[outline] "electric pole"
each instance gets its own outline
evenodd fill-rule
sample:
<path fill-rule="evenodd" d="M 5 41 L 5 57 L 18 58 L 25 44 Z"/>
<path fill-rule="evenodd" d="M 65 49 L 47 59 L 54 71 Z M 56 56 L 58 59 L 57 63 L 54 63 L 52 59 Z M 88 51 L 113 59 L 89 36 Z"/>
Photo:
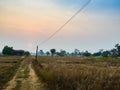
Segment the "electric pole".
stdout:
<path fill-rule="evenodd" d="M 38 54 L 38 45 L 36 48 L 36 55 L 35 59 L 37 62 Z"/>

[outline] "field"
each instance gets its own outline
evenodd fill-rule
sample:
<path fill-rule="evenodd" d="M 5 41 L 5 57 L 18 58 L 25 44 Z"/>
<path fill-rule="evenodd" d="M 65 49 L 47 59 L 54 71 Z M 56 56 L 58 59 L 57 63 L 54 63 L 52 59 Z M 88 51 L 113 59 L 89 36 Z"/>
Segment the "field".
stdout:
<path fill-rule="evenodd" d="M 22 59 L 19 58 L 21 57 L 4 56 L 3 58 L 1 55 L 0 60 L 0 90 L 2 90 L 3 86 L 10 80 L 12 79 L 16 71 L 19 66 L 20 63 Z"/>
<path fill-rule="evenodd" d="M 107 57 L 109 58 L 97 57 L 88 57 L 90 58 L 84 57 L 38 57 L 38 61 L 37 59 L 36 61 L 34 57 L 27 57 L 23 59 L 22 59 L 19 57 L 8 57 L 4 56 L 6 57 L 0 57 L 0 90 L 45 90 L 120 90 L 120 58 L 115 58 Z M 6 85 L 7 81 L 9 83 L 7 87 Z"/>
<path fill-rule="evenodd" d="M 112 57 L 106 58 L 101 57 L 97 58 L 93 57 L 88 58 L 72 57 L 39 57 L 37 61 L 33 60 L 33 66 L 35 71 L 39 78 L 45 85 L 45 86 L 51 90 L 120 90 L 120 58 L 110 58 Z"/>

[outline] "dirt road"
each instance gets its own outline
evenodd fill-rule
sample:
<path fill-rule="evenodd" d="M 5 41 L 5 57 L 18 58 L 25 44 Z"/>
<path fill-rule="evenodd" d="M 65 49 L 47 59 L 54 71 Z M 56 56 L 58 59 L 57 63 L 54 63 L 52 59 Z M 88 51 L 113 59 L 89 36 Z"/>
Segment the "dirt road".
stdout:
<path fill-rule="evenodd" d="M 17 72 L 16 73 L 16 74 L 11 81 L 8 82 L 6 86 L 3 90 L 46 90 L 44 87 L 44 86 L 39 80 L 35 73 L 34 69 L 32 68 L 31 59 L 32 58 L 28 58 L 24 60 L 23 60 Z"/>

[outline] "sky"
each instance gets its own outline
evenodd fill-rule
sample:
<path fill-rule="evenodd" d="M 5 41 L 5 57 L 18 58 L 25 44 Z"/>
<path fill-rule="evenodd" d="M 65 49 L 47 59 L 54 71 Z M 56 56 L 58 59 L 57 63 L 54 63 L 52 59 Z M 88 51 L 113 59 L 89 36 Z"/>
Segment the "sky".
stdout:
<path fill-rule="evenodd" d="M 96 52 L 100 49 L 108 50 L 114 48 L 115 44 L 120 43 L 120 0 L 91 0 L 90 4 L 86 7 L 70 22 L 59 32 L 51 39 L 42 45 L 39 44 L 46 39 L 52 34 L 70 18 L 77 11 L 89 0 L 0 0 L 0 51 L 2 51 L 3 47 L 6 45 L 13 47 L 15 49 L 20 49 L 27 50 L 31 52 L 35 52 L 35 49 L 38 44 L 39 48 L 40 49 L 44 49 L 42 50 L 48 51 L 52 48 L 56 48 L 58 50 L 62 49 L 66 50 L 70 52 L 77 48 L 81 51 L 83 51 L 87 50 L 91 52 Z"/>

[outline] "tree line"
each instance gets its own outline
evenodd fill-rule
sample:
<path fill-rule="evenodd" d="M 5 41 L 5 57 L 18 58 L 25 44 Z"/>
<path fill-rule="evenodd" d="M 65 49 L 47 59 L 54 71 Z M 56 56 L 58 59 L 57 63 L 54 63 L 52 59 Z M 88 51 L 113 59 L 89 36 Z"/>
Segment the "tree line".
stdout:
<path fill-rule="evenodd" d="M 6 45 L 6 47 L 5 45 L 2 51 L 3 56 L 4 55 L 8 55 L 15 56 L 13 55 L 18 56 L 23 56 L 24 55 L 29 56 L 30 54 L 30 52 L 29 51 L 19 50 L 14 50 L 13 47 L 10 47 Z"/>
<path fill-rule="evenodd" d="M 76 49 L 72 52 L 71 53 L 66 51 L 67 50 L 60 49 L 62 50 L 58 51 L 57 50 L 53 48 L 54 49 L 50 49 L 50 51 L 45 52 L 42 50 L 41 49 L 38 53 L 38 55 L 43 56 L 62 56 L 60 57 L 67 56 L 79 56 L 77 57 L 83 56 L 88 57 L 93 56 L 97 56 L 110 57 L 108 56 L 115 57 L 120 57 L 120 44 L 116 44 L 114 48 L 110 50 L 106 50 L 100 49 L 99 51 L 92 54 L 92 53 L 86 50 L 86 51 L 79 52 L 81 51 L 77 49 Z M 2 51 L 2 54 L 5 55 L 14 55 L 19 56 L 28 55 L 26 56 L 30 55 L 30 52 L 29 51 L 19 50 L 14 50 L 13 47 L 5 46 L 4 47 Z"/>
<path fill-rule="evenodd" d="M 79 52 L 81 51 L 77 49 L 76 49 L 72 52 L 71 53 L 66 51 L 67 50 L 62 50 L 62 49 L 58 52 L 57 50 L 53 48 L 52 50 L 51 48 L 49 52 L 48 50 L 45 54 L 43 50 L 41 50 L 39 51 L 39 55 L 44 56 L 44 55 L 49 56 L 84 56 L 88 57 L 93 56 L 97 56 L 110 57 L 108 56 L 115 57 L 119 57 L 120 55 L 120 45 L 118 44 L 116 44 L 114 48 L 110 50 L 106 50 L 100 49 L 99 51 L 92 54 L 92 53 L 86 50 L 86 51 Z"/>

